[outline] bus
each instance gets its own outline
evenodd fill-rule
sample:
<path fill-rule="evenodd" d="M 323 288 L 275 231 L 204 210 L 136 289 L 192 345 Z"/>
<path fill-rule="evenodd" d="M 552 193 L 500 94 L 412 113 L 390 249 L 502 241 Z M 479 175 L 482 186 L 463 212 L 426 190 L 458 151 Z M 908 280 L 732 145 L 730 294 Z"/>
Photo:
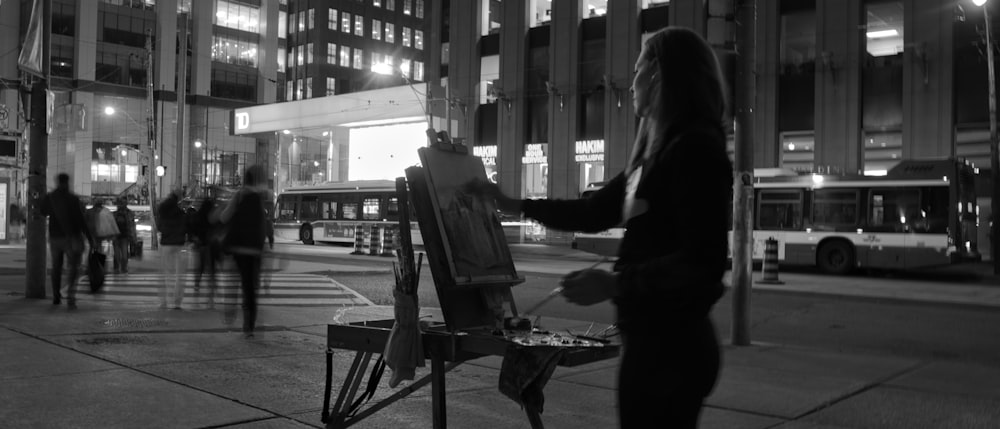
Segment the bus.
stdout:
<path fill-rule="evenodd" d="M 976 200 L 975 181 L 978 171 L 964 160 L 908 160 L 900 162 L 883 176 L 805 174 L 782 169 L 756 169 L 754 182 L 753 259 L 762 261 L 766 240 L 777 240 L 779 262 L 788 265 L 815 266 L 827 273 L 842 274 L 861 268 L 905 270 L 981 259 L 978 247 L 979 208 Z M 583 250 L 596 247 L 616 249 L 623 232 L 603 240 L 595 234 L 577 236 L 577 247 Z"/>
<path fill-rule="evenodd" d="M 372 224 L 381 227 L 398 226 L 399 207 L 395 182 L 390 180 L 367 180 L 288 188 L 277 196 L 275 207 L 274 236 L 311 245 L 317 242 L 355 244 L 355 228 L 361 224 L 367 232 Z M 416 218 L 410 210 L 412 245 L 423 245 Z"/>

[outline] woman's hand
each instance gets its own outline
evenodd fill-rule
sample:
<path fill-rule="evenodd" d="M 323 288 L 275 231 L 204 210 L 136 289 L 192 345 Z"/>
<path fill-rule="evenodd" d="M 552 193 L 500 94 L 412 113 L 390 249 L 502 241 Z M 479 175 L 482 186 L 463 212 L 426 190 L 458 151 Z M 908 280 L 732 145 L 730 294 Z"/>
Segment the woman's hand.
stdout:
<path fill-rule="evenodd" d="M 520 214 L 523 200 L 510 198 L 503 194 L 499 187 L 494 183 L 477 178 L 465 184 L 462 188 L 462 191 L 471 194 L 495 200 L 498 209 L 502 212 L 512 214 Z"/>
<path fill-rule="evenodd" d="M 617 278 L 615 274 L 607 271 L 596 269 L 585 269 L 567 274 L 559 283 L 563 288 L 562 294 L 570 302 L 585 306 L 595 304 L 617 296 Z"/>

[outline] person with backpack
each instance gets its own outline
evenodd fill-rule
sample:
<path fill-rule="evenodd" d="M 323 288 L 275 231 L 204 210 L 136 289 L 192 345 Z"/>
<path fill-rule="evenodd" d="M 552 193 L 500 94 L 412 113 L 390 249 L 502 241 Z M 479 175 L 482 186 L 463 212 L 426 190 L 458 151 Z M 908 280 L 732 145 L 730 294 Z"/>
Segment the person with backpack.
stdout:
<path fill-rule="evenodd" d="M 116 210 L 113 214 L 114 219 L 120 233 L 113 240 L 114 259 L 113 266 L 115 274 L 121 273 L 127 274 L 130 250 L 130 246 L 136 241 L 136 232 L 134 212 L 127 207 L 127 200 L 124 198 L 119 198 L 116 202 Z"/>

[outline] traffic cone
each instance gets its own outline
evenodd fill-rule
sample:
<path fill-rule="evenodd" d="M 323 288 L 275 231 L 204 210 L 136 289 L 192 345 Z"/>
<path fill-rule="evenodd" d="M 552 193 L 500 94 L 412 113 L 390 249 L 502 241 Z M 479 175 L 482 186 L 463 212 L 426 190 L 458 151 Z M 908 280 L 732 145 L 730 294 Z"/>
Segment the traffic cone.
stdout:
<path fill-rule="evenodd" d="M 779 280 L 778 269 L 778 241 L 772 237 L 769 237 L 765 243 L 764 259 L 762 267 L 763 278 L 756 283 L 761 284 L 783 284 L 783 282 Z"/>
<path fill-rule="evenodd" d="M 360 225 L 356 225 L 355 232 L 355 250 L 350 254 L 355 255 L 364 255 L 364 233 L 363 224 L 358 224 Z"/>

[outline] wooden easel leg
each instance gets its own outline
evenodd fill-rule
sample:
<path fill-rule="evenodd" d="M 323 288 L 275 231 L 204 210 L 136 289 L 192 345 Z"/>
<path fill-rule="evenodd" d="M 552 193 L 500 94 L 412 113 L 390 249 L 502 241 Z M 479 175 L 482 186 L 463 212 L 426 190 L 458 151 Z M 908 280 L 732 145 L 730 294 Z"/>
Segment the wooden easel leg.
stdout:
<path fill-rule="evenodd" d="M 446 421 L 445 384 L 445 375 L 446 371 L 443 359 L 432 354 L 431 358 L 432 394 L 432 420 L 434 429 L 446 429 L 447 426 Z"/>

